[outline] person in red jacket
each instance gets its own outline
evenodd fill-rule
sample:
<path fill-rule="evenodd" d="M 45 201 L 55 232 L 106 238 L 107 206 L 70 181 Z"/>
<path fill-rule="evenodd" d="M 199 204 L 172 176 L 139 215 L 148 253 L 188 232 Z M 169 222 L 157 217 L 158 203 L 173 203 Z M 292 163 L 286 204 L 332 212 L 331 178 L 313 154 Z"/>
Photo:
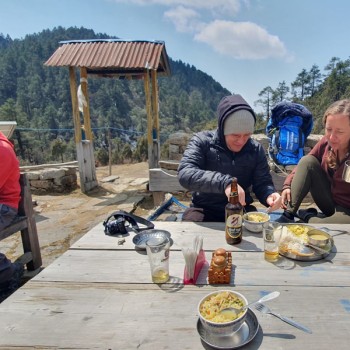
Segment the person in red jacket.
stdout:
<path fill-rule="evenodd" d="M 345 162 L 350 160 L 350 99 L 343 99 L 335 102 L 327 108 L 324 114 L 323 121 L 325 129 L 325 135 L 314 147 L 309 154 L 303 157 L 290 175 L 285 180 L 281 196 L 282 206 L 285 210 L 282 216 L 276 220 L 282 223 L 293 222 L 295 216 L 300 218 L 304 221 L 314 223 L 318 222 L 337 223 L 350 223 L 350 184 L 343 179 L 343 173 Z M 297 211 L 308 192 L 310 192 L 316 205 L 321 210 L 320 214 L 316 208 Z"/>
<path fill-rule="evenodd" d="M 7 227 L 16 217 L 18 210 L 18 205 L 20 198 L 20 187 L 19 180 L 20 176 L 19 163 L 15 154 L 13 145 L 0 130 L 0 231 Z M 23 265 L 19 263 L 13 263 L 2 253 L 0 253 L 0 303 L 19 287 L 24 270 Z"/>

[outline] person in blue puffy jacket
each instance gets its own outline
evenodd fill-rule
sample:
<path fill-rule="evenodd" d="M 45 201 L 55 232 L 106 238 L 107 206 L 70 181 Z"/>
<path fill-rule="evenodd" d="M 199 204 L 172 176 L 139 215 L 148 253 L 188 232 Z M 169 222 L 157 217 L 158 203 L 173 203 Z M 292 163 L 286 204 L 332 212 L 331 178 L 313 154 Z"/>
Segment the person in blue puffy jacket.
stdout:
<path fill-rule="evenodd" d="M 276 191 L 273 183 L 264 149 L 260 144 L 251 138 L 256 122 L 256 116 L 253 110 L 241 95 L 231 95 L 223 98 L 220 102 L 217 109 L 218 119 L 218 128 L 214 131 L 204 131 L 194 134 L 189 143 L 180 162 L 178 169 L 178 178 L 181 185 L 192 192 L 192 200 L 191 207 L 185 210 L 182 221 L 214 221 L 221 222 L 225 221 L 225 206 L 228 201 L 232 177 L 236 177 L 238 181 L 239 202 L 244 206 L 246 211 L 256 211 L 255 207 L 251 205 L 253 201 L 250 191 L 253 191 L 258 200 L 272 211 L 281 208 L 281 197 Z"/>

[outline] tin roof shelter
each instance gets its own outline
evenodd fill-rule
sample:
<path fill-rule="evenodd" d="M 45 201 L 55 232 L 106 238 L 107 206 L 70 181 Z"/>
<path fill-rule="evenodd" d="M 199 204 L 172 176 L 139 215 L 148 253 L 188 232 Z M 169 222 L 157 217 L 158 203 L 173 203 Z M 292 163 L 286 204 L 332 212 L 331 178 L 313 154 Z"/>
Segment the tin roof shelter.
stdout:
<path fill-rule="evenodd" d="M 57 67 L 65 66 L 69 68 L 70 86 L 77 153 L 79 168 L 81 188 L 84 193 L 97 186 L 96 172 L 93 151 L 88 90 L 88 78 L 96 76 L 123 79 L 144 79 L 144 84 L 147 114 L 147 132 L 149 168 L 157 168 L 160 155 L 159 122 L 157 75 L 171 76 L 170 67 L 164 41 L 128 41 L 116 39 L 99 39 L 95 40 L 84 40 L 64 41 L 60 42 L 60 46 L 44 64 L 48 66 Z M 83 112 L 84 127 L 86 140 L 82 140 L 82 136 L 77 88 L 77 84 L 75 76 L 76 69 L 79 69 L 81 90 L 84 97 Z"/>
<path fill-rule="evenodd" d="M 15 121 L 0 121 L 0 131 L 9 139 L 11 138 L 14 131 L 17 125 L 17 122 Z"/>

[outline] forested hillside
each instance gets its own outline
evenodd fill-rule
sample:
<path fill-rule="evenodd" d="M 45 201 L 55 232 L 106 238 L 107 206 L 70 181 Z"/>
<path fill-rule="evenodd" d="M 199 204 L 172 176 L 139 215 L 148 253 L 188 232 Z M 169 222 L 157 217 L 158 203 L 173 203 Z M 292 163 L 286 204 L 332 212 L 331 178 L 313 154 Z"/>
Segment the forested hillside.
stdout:
<path fill-rule="evenodd" d="M 76 152 L 73 140 L 73 122 L 68 72 L 67 68 L 45 67 L 44 63 L 58 47 L 60 41 L 68 40 L 113 38 L 106 34 L 96 33 L 90 29 L 72 27 L 67 29 L 60 27 L 51 30 L 45 30 L 37 34 L 28 35 L 22 40 L 13 40 L 8 36 L 0 35 L 0 120 L 17 121 L 17 126 L 13 139 L 22 165 L 75 160 Z M 111 136 L 113 163 L 144 160 L 147 156 L 147 148 L 145 134 L 147 124 L 143 81 L 89 78 L 89 92 L 91 121 L 95 139 L 94 144 L 97 159 L 102 163 L 108 162 L 108 130 Z M 190 65 L 170 59 L 171 77 L 159 77 L 159 99 L 161 144 L 164 152 L 169 134 L 181 130 L 192 132 L 205 128 L 214 128 L 216 124 L 216 108 L 219 101 L 223 96 L 236 92 L 226 90 L 210 76 Z M 321 121 L 323 113 L 327 106 L 337 99 L 350 98 L 350 59 L 343 61 L 336 57 L 332 57 L 327 65 L 321 68 L 315 64 L 310 68 L 303 69 L 289 87 L 281 76 L 281 81 L 275 89 L 267 85 L 259 94 L 259 100 L 255 102 L 266 112 L 258 114 L 257 129 L 263 130 L 272 107 L 277 103 L 286 99 L 301 103 L 310 109 L 315 119 L 313 133 L 321 133 L 323 128 Z"/>
<path fill-rule="evenodd" d="M 60 27 L 51 31 L 45 30 L 38 34 L 28 35 L 22 40 L 16 40 L 0 35 L 0 120 L 15 120 L 18 125 L 13 139 L 22 164 L 40 164 L 53 161 L 64 161 L 75 160 L 75 146 L 73 140 L 73 123 L 68 71 L 65 67 L 61 68 L 45 67 L 44 63 L 58 47 L 60 41 L 81 39 L 112 38 L 104 34 L 96 34 L 91 30 L 83 28 L 73 28 L 65 29 Z M 143 81 L 133 81 L 91 78 L 89 82 L 89 92 L 91 121 L 95 139 L 96 155 L 102 162 L 106 160 L 106 151 L 108 127 L 111 133 L 114 163 L 127 159 L 143 160 L 147 153 L 144 135 L 146 131 L 147 121 Z M 173 61 L 170 57 L 171 77 L 159 77 L 160 128 L 162 144 L 170 134 L 179 130 L 199 130 L 210 120 L 215 119 L 216 106 L 221 98 L 230 93 L 208 75 L 181 61 Z"/>
<path fill-rule="evenodd" d="M 341 99 L 350 98 L 350 58 L 343 61 L 336 57 L 332 57 L 327 65 L 322 68 L 315 64 L 308 70 L 305 68 L 300 72 L 292 83 L 288 86 L 284 80 L 274 89 L 269 86 L 265 87 L 259 94 L 260 98 L 256 103 L 263 107 L 265 112 L 264 115 L 269 116 L 272 108 L 276 103 L 284 100 L 288 100 L 303 104 L 312 112 L 314 119 L 314 127 L 312 132 L 317 134 L 323 132 L 322 118 L 325 111 L 328 106 L 335 101 Z"/>

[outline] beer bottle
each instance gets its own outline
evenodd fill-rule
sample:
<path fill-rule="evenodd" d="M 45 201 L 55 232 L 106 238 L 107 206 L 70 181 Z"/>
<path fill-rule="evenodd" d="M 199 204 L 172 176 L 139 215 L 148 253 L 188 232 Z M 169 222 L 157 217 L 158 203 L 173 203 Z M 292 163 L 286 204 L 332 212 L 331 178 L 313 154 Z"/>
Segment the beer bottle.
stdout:
<path fill-rule="evenodd" d="M 225 232 L 226 242 L 231 245 L 238 244 L 242 241 L 242 224 L 243 206 L 239 203 L 238 191 L 237 178 L 233 177 L 231 185 L 231 192 L 229 197 L 229 201 L 225 208 Z"/>

